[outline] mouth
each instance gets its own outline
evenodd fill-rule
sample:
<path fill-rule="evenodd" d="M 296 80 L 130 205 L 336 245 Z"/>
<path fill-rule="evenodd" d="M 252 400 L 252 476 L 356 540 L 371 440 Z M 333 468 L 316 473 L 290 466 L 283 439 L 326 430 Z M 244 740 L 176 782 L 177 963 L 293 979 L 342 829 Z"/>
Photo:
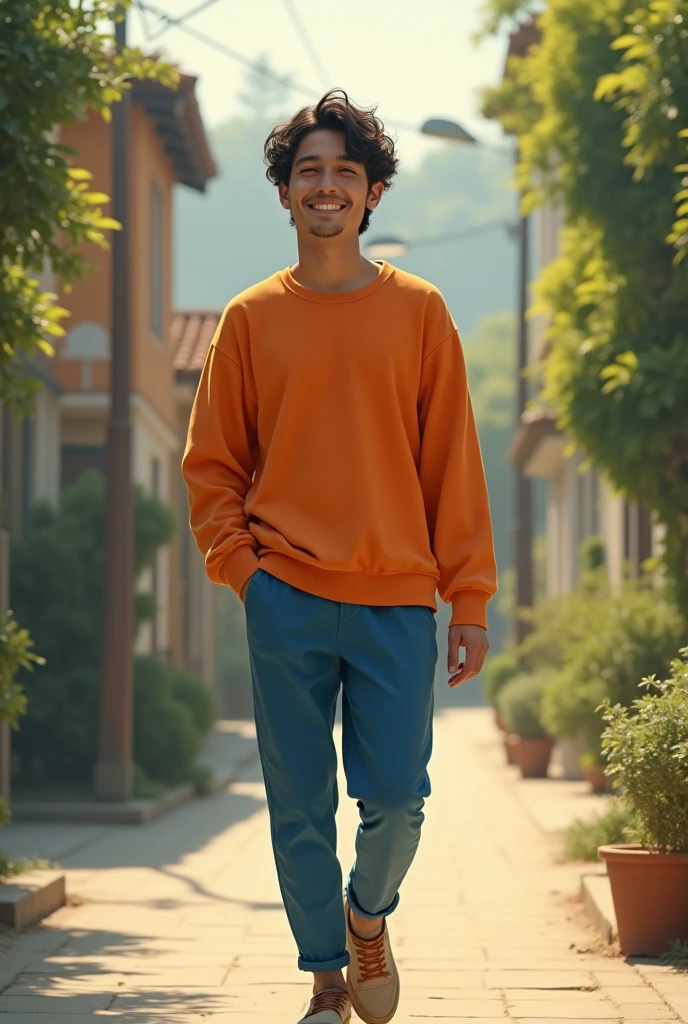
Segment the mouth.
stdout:
<path fill-rule="evenodd" d="M 340 212 L 346 209 L 346 204 L 342 203 L 328 202 L 317 202 L 306 204 L 309 208 L 317 213 L 326 214 L 331 214 Z"/>

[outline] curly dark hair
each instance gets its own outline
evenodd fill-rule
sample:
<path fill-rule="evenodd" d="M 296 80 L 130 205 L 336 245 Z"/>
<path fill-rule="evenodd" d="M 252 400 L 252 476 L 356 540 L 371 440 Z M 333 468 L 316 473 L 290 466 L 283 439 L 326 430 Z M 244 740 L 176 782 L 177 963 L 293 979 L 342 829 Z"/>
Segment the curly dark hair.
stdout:
<path fill-rule="evenodd" d="M 343 133 L 345 139 L 347 157 L 363 165 L 370 185 L 382 182 L 385 191 L 390 190 L 399 162 L 395 154 L 395 143 L 376 114 L 376 108 L 364 109 L 351 102 L 346 92 L 341 89 L 332 89 L 315 105 L 303 107 L 289 121 L 275 127 L 265 142 L 264 157 L 267 168 L 266 176 L 274 185 L 289 184 L 295 154 L 303 139 L 313 131 L 324 129 Z M 359 228 L 359 235 L 367 230 L 372 211 L 367 209 Z"/>

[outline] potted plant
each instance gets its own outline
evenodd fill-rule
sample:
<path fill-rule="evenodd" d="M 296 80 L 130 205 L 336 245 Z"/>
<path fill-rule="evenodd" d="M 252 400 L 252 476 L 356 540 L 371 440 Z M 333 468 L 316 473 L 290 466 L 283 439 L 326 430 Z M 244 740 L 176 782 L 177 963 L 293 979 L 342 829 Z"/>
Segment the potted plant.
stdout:
<path fill-rule="evenodd" d="M 580 760 L 580 765 L 583 776 L 589 783 L 592 793 L 597 794 L 603 794 L 611 791 L 611 782 L 606 773 L 606 762 L 600 753 L 588 751 L 581 755 Z"/>
<path fill-rule="evenodd" d="M 543 694 L 551 674 L 546 670 L 527 675 L 519 675 L 508 682 L 499 693 L 498 707 L 508 731 L 507 742 L 512 752 L 514 762 L 524 778 L 545 778 L 547 774 L 554 743 L 542 722 L 541 709 Z"/>
<path fill-rule="evenodd" d="M 634 823 L 628 836 L 636 842 L 600 846 L 598 855 L 607 865 L 618 924 L 620 946 L 627 955 L 658 956 L 676 940 L 688 940 L 688 652 L 687 648 L 672 665 L 670 678 L 660 683 L 652 676 L 640 685 L 648 691 L 628 708 L 607 701 L 604 706 L 604 719 L 607 724 L 601 742 L 614 788 L 623 790 L 623 798 L 632 813 Z"/>
<path fill-rule="evenodd" d="M 504 747 L 507 763 L 512 763 L 512 752 L 507 740 L 506 728 L 498 708 L 498 700 L 499 694 L 505 685 L 519 673 L 519 663 L 515 654 L 501 653 L 491 657 L 487 664 L 484 677 L 484 690 L 486 698 L 494 710 L 495 724 L 504 737 Z"/>

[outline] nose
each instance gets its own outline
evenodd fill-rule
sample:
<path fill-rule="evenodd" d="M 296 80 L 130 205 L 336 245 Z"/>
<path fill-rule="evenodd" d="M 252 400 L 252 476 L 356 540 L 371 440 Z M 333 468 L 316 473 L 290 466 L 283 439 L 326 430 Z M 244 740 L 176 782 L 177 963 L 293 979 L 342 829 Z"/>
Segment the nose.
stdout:
<path fill-rule="evenodd" d="M 318 191 L 325 192 L 332 192 L 336 191 L 336 186 L 334 178 L 334 171 L 324 167 L 318 185 Z"/>

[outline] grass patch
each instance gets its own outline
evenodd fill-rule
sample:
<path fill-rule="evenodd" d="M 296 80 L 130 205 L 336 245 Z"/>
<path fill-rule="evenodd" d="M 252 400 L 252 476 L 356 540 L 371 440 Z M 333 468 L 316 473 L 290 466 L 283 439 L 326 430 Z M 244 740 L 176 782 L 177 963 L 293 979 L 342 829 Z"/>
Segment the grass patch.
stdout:
<path fill-rule="evenodd" d="M 43 859 L 15 858 L 10 857 L 0 850 L 0 882 L 7 879 L 29 871 L 48 869 L 53 866 L 51 862 Z"/>
<path fill-rule="evenodd" d="M 661 964 L 672 967 L 679 970 L 688 972 L 688 942 L 684 942 L 680 940 L 676 940 L 672 944 L 669 951 L 661 955 Z"/>
<path fill-rule="evenodd" d="M 632 813 L 620 803 L 615 803 L 607 812 L 586 820 L 577 819 L 563 833 L 563 860 L 568 861 L 596 861 L 598 846 L 628 841 L 627 831 L 632 822 Z"/>

